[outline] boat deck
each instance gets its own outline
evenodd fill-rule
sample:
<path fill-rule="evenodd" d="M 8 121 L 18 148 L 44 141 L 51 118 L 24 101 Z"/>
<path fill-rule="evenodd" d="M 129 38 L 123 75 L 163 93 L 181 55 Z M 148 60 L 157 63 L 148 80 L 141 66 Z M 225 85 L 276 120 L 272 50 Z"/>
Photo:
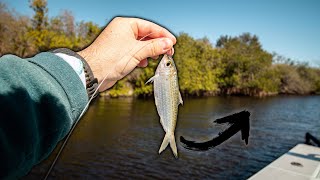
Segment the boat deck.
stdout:
<path fill-rule="evenodd" d="M 248 179 L 253 180 L 271 180 L 269 179 L 275 180 L 279 179 L 302 180 L 312 179 L 313 180 L 320 180 L 320 148 L 304 144 L 298 144 L 293 148 L 289 151 L 277 159 Z"/>

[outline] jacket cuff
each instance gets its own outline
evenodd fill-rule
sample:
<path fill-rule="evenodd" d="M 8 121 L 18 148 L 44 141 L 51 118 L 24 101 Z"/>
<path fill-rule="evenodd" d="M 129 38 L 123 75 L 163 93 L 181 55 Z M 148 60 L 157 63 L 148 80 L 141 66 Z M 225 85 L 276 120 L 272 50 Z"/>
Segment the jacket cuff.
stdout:
<path fill-rule="evenodd" d="M 54 53 L 62 53 L 67 55 L 76 57 L 76 58 L 81 60 L 83 64 L 83 68 L 85 73 L 85 76 L 86 88 L 89 99 L 93 96 L 95 97 L 99 94 L 97 93 L 95 93 L 98 87 L 98 82 L 97 78 L 95 78 L 91 69 L 89 65 L 86 61 L 85 59 L 75 52 L 69 49 L 65 48 L 59 48 L 51 51 Z"/>
<path fill-rule="evenodd" d="M 46 71 L 60 84 L 67 96 L 71 106 L 72 110 L 73 118 L 76 119 L 80 114 L 85 107 L 88 101 L 88 97 L 85 89 L 82 82 L 77 74 L 68 63 L 61 58 L 57 56 L 53 53 L 48 52 L 44 52 L 39 54 L 34 57 L 26 60 L 40 67 Z"/>
<path fill-rule="evenodd" d="M 73 69 L 78 75 L 84 86 L 86 89 L 86 85 L 85 74 L 83 67 L 83 64 L 81 60 L 73 56 L 68 55 L 63 53 L 56 53 L 54 54 L 58 56 L 67 62 Z"/>

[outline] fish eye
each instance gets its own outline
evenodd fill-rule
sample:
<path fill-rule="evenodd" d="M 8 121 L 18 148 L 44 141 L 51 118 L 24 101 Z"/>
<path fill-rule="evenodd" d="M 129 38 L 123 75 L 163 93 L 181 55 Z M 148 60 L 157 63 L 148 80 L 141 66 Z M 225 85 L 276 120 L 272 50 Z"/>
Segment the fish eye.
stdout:
<path fill-rule="evenodd" d="M 169 60 L 166 64 L 167 67 L 171 65 L 171 62 Z"/>

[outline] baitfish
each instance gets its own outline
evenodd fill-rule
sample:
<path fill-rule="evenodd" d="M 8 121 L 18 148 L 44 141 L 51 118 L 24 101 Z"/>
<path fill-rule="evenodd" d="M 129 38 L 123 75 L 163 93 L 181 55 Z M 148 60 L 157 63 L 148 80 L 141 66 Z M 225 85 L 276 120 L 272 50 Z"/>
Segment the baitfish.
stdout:
<path fill-rule="evenodd" d="M 160 117 L 160 122 L 166 134 L 161 145 L 159 151 L 159 155 L 169 144 L 175 157 L 177 158 L 178 156 L 174 133 L 176 125 L 177 118 L 178 112 L 178 105 L 183 103 L 183 102 L 179 89 L 178 81 L 177 72 L 174 62 L 171 56 L 165 54 L 158 65 L 154 76 L 149 79 L 146 83 L 153 82 L 154 84 L 154 92 L 155 102 L 158 113 Z"/>

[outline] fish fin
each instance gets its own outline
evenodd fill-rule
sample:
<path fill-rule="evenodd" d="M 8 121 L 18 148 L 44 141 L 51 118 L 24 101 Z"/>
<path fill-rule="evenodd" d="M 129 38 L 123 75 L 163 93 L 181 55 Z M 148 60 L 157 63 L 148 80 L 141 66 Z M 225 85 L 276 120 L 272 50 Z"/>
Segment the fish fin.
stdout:
<path fill-rule="evenodd" d="M 158 75 L 156 75 L 152 77 L 144 84 L 148 84 L 149 82 L 153 83 L 154 79 L 158 77 Z"/>
<path fill-rule="evenodd" d="M 180 91 L 179 92 L 179 104 L 183 105 L 183 102 L 182 97 Z"/>
<path fill-rule="evenodd" d="M 175 140 L 175 138 L 174 133 L 171 137 L 170 135 L 170 146 L 175 157 L 176 158 L 178 158 L 177 146 Z"/>
<path fill-rule="evenodd" d="M 165 137 L 164 137 L 163 141 L 159 150 L 159 154 L 167 147 L 170 142 L 170 146 L 175 157 L 176 158 L 178 158 L 177 148 L 176 145 L 174 134 L 172 134 L 166 133 Z"/>
<path fill-rule="evenodd" d="M 168 146 L 169 142 L 169 138 L 168 133 L 166 133 L 161 145 L 159 150 L 159 154 Z"/>

